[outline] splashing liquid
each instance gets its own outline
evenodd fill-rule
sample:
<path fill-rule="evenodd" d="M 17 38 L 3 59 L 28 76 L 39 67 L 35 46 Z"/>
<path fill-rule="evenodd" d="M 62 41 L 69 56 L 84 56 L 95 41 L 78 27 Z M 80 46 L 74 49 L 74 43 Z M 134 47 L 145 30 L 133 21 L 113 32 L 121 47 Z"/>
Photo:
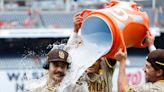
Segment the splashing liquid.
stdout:
<path fill-rule="evenodd" d="M 77 81 L 80 77 L 85 71 L 86 69 L 95 63 L 95 61 L 99 59 L 102 55 L 106 54 L 109 49 L 109 48 L 106 47 L 108 46 L 95 44 L 89 42 L 85 42 L 85 43 L 77 48 L 75 48 L 71 49 L 70 53 L 69 53 L 72 58 L 71 63 L 71 67 L 64 78 L 59 88 L 59 92 L 64 92 L 62 91 L 70 85 L 75 85 Z"/>

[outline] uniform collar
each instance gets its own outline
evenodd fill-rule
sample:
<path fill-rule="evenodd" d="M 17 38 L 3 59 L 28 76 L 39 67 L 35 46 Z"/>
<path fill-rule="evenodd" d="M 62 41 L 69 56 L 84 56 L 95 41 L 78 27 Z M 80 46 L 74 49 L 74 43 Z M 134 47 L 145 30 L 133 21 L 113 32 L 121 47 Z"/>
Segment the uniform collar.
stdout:
<path fill-rule="evenodd" d="M 164 80 L 159 80 L 159 82 L 164 82 Z"/>

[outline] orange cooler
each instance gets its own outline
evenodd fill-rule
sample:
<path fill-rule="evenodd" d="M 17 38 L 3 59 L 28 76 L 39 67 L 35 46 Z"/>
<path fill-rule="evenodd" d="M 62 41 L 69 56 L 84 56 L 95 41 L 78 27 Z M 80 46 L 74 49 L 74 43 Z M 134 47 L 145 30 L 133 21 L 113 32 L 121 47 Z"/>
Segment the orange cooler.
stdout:
<path fill-rule="evenodd" d="M 81 35 L 84 42 L 87 42 L 95 44 L 106 49 L 106 52 L 104 52 L 104 57 L 114 58 L 115 53 L 117 52 L 120 47 L 121 47 L 124 52 L 126 50 L 124 49 L 131 47 L 144 48 L 148 45 L 147 44 L 142 42 L 145 38 L 147 31 L 149 31 L 149 19 L 147 14 L 145 13 L 147 12 L 141 12 L 136 3 L 132 2 L 116 1 L 112 1 L 108 3 L 107 2 L 107 7 L 103 9 L 93 10 L 87 9 L 82 11 L 80 15 L 84 17 L 84 20 L 81 27 Z"/>

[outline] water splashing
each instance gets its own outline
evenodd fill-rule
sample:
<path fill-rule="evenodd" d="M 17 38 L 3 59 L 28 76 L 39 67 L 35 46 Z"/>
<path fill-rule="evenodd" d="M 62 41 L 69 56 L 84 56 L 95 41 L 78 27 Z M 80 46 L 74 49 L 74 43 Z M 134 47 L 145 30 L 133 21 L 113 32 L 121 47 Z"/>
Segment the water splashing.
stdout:
<path fill-rule="evenodd" d="M 58 90 L 59 92 L 63 92 L 67 87 L 71 85 L 75 85 L 80 76 L 84 73 L 85 70 L 93 64 L 94 64 L 97 59 L 98 59 L 107 52 L 107 48 L 99 46 L 99 45 L 91 43 L 87 43 L 86 41 L 86 43 L 82 45 L 77 48 L 70 49 L 69 53 L 72 58 L 71 63 L 71 67 L 69 71 L 67 73 L 60 86 Z"/>

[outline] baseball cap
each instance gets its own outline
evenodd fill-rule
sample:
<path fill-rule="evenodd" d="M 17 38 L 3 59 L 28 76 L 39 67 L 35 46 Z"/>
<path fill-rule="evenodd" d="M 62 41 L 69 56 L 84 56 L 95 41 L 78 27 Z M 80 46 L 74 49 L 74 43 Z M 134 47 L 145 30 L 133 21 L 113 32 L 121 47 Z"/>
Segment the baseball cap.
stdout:
<path fill-rule="evenodd" d="M 162 49 L 158 49 L 156 50 L 155 50 L 148 54 L 147 60 L 150 64 L 151 62 L 151 64 L 155 69 L 164 68 L 164 50 Z"/>
<path fill-rule="evenodd" d="M 54 49 L 50 51 L 47 56 L 47 61 L 50 62 L 59 61 L 63 62 L 67 62 L 68 54 L 67 52 L 61 49 Z"/>
<path fill-rule="evenodd" d="M 43 68 L 45 69 L 49 69 L 49 63 L 52 62 L 63 62 L 69 65 L 70 63 L 68 61 L 68 56 L 69 54 L 65 51 L 61 49 L 53 49 L 48 53 L 47 57 L 47 61 L 43 64 Z"/>

